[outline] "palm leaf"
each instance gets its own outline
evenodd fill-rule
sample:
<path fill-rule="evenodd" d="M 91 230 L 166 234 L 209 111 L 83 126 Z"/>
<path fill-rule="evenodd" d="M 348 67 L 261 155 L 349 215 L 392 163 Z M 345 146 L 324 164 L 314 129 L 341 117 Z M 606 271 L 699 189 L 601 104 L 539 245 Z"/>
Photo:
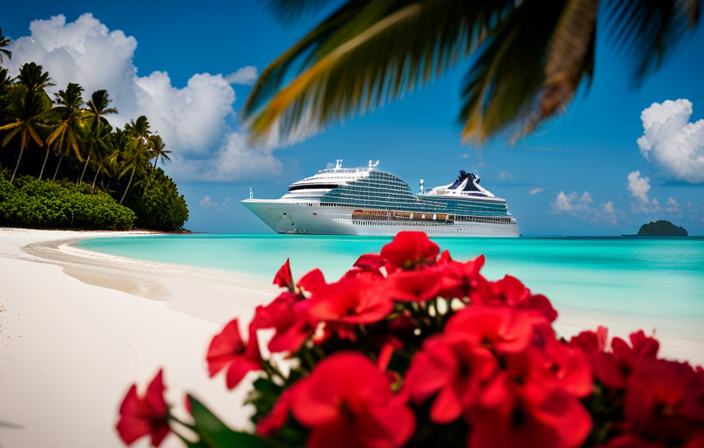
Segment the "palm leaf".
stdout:
<path fill-rule="evenodd" d="M 486 0 L 467 2 L 452 0 L 350 0 L 295 46 L 266 69 L 248 99 L 244 112 L 253 140 L 264 140 L 273 136 L 289 141 L 315 132 L 335 120 L 343 120 L 381 105 L 435 79 L 481 44 L 486 36 L 488 27 L 513 6 L 515 2 L 506 0 Z M 285 86 L 281 86 L 290 71 L 298 75 Z"/>
<path fill-rule="evenodd" d="M 646 76 L 660 67 L 669 51 L 683 38 L 687 31 L 695 27 L 699 23 L 701 0 L 605 0 L 603 11 L 606 16 L 608 32 L 612 41 L 624 56 L 633 62 L 633 80 L 636 85 L 640 84 Z"/>
<path fill-rule="evenodd" d="M 520 3 L 502 23 L 496 27 L 463 81 L 463 102 L 460 117 L 463 124 L 462 137 L 464 141 L 483 141 L 518 121 L 523 126 L 534 121 L 540 110 L 539 94 L 546 80 L 545 57 L 567 0 L 527 0 Z M 516 130 L 517 135 L 523 131 Z"/>

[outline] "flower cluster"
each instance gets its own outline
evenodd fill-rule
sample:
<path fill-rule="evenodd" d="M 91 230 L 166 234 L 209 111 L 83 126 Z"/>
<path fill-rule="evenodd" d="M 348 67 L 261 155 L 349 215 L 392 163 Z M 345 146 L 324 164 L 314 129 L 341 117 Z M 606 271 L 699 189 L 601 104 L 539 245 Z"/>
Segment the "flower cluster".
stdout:
<path fill-rule="evenodd" d="M 233 389 L 248 372 L 259 372 L 247 402 L 255 406 L 256 435 L 231 431 L 194 398 L 188 398 L 194 423 L 179 422 L 170 414 L 163 399 L 153 396 L 163 390 L 161 372 L 142 399 L 132 387 L 121 408 L 118 432 L 127 444 L 144 435 L 150 435 L 156 447 L 175 423 L 188 427 L 198 435 L 197 445 L 177 433 L 187 446 L 220 447 L 234 443 L 255 447 L 288 446 L 322 448 L 470 447 L 475 448 L 531 446 L 549 448 L 605 447 L 609 448 L 704 447 L 704 370 L 657 358 L 658 342 L 642 332 L 632 333 L 629 343 L 614 337 L 608 350 L 606 329 L 584 332 L 568 341 L 558 338 L 551 327 L 558 314 L 544 295 L 534 294 L 513 276 L 491 282 L 480 274 L 484 257 L 466 262 L 454 261 L 422 232 L 401 232 L 377 254 L 364 254 L 342 278 L 329 284 L 317 268 L 295 282 L 287 259 L 273 281 L 285 290 L 269 304 L 256 309 L 244 342 L 236 318 L 212 339 L 206 358 L 211 377 L 224 370 L 226 386 Z M 258 332 L 265 329 L 274 330 L 266 346 L 269 352 L 285 354 L 284 366 L 261 354 Z"/>

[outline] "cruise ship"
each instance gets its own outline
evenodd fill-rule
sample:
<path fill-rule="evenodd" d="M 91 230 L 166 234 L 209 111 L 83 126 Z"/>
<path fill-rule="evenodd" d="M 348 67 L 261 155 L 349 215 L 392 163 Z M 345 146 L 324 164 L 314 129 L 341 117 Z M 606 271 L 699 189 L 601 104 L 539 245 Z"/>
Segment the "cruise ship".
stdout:
<path fill-rule="evenodd" d="M 337 160 L 336 167 L 321 170 L 315 175 L 291 184 L 286 195 L 276 200 L 254 199 L 250 188 L 250 197 L 241 203 L 277 233 L 323 235 L 348 235 L 385 236 L 408 230 L 423 231 L 432 236 L 511 237 L 519 237 L 518 224 L 509 212 L 505 200 L 495 196 L 481 186 L 479 176 L 461 170 L 459 176 L 453 183 L 426 190 L 421 179 L 419 194 L 414 194 L 406 182 L 394 175 L 377 169 L 379 161 L 360 168 L 342 168 L 342 160 Z"/>

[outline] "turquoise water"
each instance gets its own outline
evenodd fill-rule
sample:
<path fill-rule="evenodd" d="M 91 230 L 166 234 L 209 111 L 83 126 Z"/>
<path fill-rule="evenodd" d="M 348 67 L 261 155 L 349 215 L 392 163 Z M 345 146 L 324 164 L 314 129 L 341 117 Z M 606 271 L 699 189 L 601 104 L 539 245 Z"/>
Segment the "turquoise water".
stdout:
<path fill-rule="evenodd" d="M 546 294 L 557 307 L 564 306 L 587 311 L 616 313 L 632 316 L 642 315 L 675 318 L 699 319 L 704 325 L 704 239 L 548 238 L 487 239 L 483 238 L 433 238 L 442 249 L 448 249 L 456 260 L 469 260 L 483 253 L 488 259 L 482 273 L 490 279 L 497 279 L 508 273 L 521 279 L 533 292 Z M 290 257 L 295 277 L 299 278 L 313 268 L 320 267 L 329 281 L 339 278 L 362 253 L 377 253 L 392 238 L 370 237 L 267 235 L 210 235 L 196 234 L 86 239 L 76 245 L 82 248 L 136 259 L 245 272 L 269 283 L 280 266 Z"/>

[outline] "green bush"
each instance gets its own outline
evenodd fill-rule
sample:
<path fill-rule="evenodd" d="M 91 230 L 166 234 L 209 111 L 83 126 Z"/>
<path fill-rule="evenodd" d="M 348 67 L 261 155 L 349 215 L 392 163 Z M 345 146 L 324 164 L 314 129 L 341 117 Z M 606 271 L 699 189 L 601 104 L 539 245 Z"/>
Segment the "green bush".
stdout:
<path fill-rule="evenodd" d="M 12 184 L 4 175 L 0 175 L 0 225 L 17 227 L 32 228 L 112 230 L 123 230 L 133 228 L 136 216 L 129 208 L 119 205 L 107 193 L 97 190 L 93 192 L 89 186 L 82 186 L 78 191 L 73 183 L 45 180 L 41 181 L 31 176 L 18 176 Z"/>
<path fill-rule="evenodd" d="M 140 183 L 130 190 L 124 203 L 136 214 L 135 226 L 140 228 L 163 231 L 173 231 L 180 230 L 189 216 L 187 205 L 183 195 L 179 195 L 176 185 L 164 172 L 160 167 L 156 171 L 150 170 Z"/>

